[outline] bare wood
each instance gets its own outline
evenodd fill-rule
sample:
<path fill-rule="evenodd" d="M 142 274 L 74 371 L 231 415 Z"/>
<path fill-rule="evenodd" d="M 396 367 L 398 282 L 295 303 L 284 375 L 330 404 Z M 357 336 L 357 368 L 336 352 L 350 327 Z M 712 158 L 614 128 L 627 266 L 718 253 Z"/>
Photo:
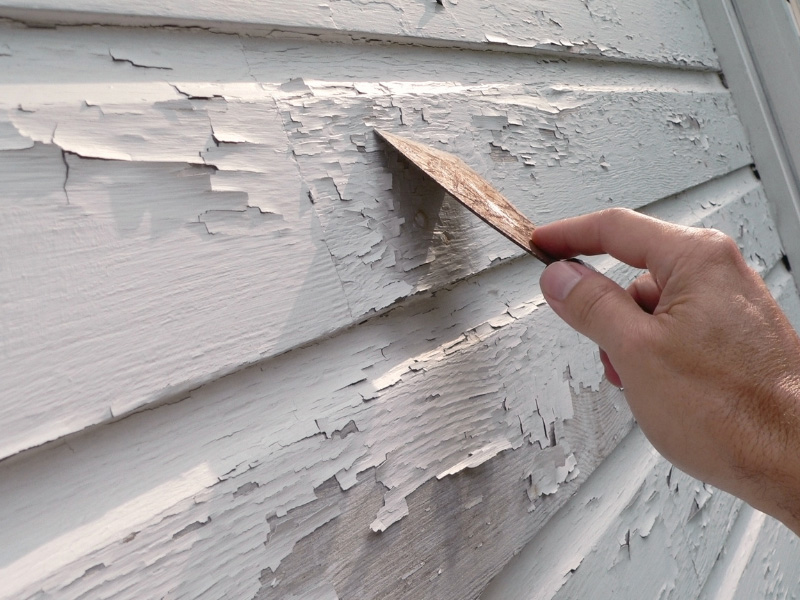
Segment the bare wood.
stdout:
<path fill-rule="evenodd" d="M 485 222 L 519 246 L 546 264 L 553 262 L 553 258 L 534 245 L 531 240 L 535 225 L 517 209 L 485 179 L 455 155 L 375 128 L 377 134 L 438 183 L 455 198 Z"/>

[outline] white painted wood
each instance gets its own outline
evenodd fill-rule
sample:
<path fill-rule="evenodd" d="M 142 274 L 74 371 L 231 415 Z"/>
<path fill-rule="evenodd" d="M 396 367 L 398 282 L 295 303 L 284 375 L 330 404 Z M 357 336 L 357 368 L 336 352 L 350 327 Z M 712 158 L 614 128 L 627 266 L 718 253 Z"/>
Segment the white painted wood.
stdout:
<path fill-rule="evenodd" d="M 741 584 L 741 578 L 747 571 L 747 566 L 751 559 L 760 534 L 767 519 L 766 515 L 746 505 L 743 505 L 730 532 L 727 547 L 723 547 L 719 558 L 715 564 L 705 584 L 700 599 L 705 600 L 733 600 Z"/>
<path fill-rule="evenodd" d="M 795 536 L 786 534 L 786 529 L 781 523 L 768 518 L 759 534 L 759 538 L 743 575 L 739 583 L 734 600 L 744 600 L 750 598 L 787 598 L 796 597 L 800 588 L 800 574 L 797 569 L 797 565 L 800 560 L 800 540 Z"/>
<path fill-rule="evenodd" d="M 180 402 L 145 411 L 0 463 L 0 530 L 16 543 L 0 548 L 0 597 L 28 598 L 45 589 L 63 598 L 102 597 L 272 597 L 307 589 L 297 580 L 320 538 L 347 546 L 331 572 L 331 559 L 321 557 L 313 586 L 342 591 L 342 597 L 402 597 L 409 594 L 473 598 L 499 569 L 553 514 L 615 446 L 632 421 L 618 393 L 603 387 L 594 347 L 563 325 L 544 305 L 528 258 L 519 258 L 430 295 L 417 298 L 349 330 L 205 385 Z M 758 182 L 746 168 L 651 206 L 653 214 L 728 230 L 745 249 L 748 262 L 763 269 L 780 262 L 781 250 Z M 620 281 L 629 281 L 636 273 L 605 258 L 595 263 Z M 724 531 L 725 512 L 719 509 L 709 527 Z M 694 493 L 677 498 L 677 514 L 695 497 Z M 137 556 L 154 565 L 141 572 Z M 457 561 L 442 557 L 458 547 Z M 356 586 L 363 568 L 367 587 Z M 626 470 L 609 460 L 606 469 Z"/>
<path fill-rule="evenodd" d="M 603 598 L 675 597 L 688 599 L 713 590 L 724 598 L 727 589 L 740 595 L 738 579 L 731 580 L 729 572 L 740 574 L 752 553 L 741 531 L 740 502 L 677 471 L 658 456 L 637 428 L 593 473 L 567 505 L 516 555 L 484 590 L 481 600 L 503 600 L 598 597 Z M 742 204 L 767 208 L 763 192 L 750 173 L 744 172 L 645 207 L 643 212 L 679 223 L 714 227 L 736 236 L 736 227 L 741 227 L 738 238 L 750 265 L 763 272 L 769 287 L 796 325 L 800 302 L 792 279 L 779 260 L 780 248 L 747 251 L 746 244 L 762 235 L 740 208 L 720 211 L 714 207 L 722 198 L 740 196 Z M 716 562 L 725 548 L 737 553 L 736 566 Z M 775 539 L 791 540 L 795 536 L 781 525 Z M 782 575 L 768 576 L 766 585 L 781 585 Z M 771 219 L 761 213 L 757 220 L 771 229 Z M 774 554 L 764 558 L 765 564 L 776 565 Z M 708 217 L 699 216 L 698 208 L 710 211 Z M 765 596 L 741 594 L 738 598 Z"/>
<path fill-rule="evenodd" d="M 795 535 L 786 535 L 786 529 L 782 524 L 744 505 L 732 532 L 731 546 L 724 549 L 720 559 L 699 600 L 743 600 L 753 598 L 796 598 L 800 585 L 800 575 L 797 570 L 797 565 L 800 560 L 800 543 Z"/>
<path fill-rule="evenodd" d="M 497 5 L 475 0 L 417 3 L 143 2 L 120 4 L 80 0 L 67 10 L 51 0 L 0 0 L 0 43 L 0 236 L 2 374 L 0 492 L 0 598 L 477 598 L 489 580 L 499 597 L 658 597 L 695 597 L 723 568 L 726 547 L 740 539 L 740 504 L 672 470 L 644 444 L 621 394 L 602 379 L 596 348 L 558 321 L 537 289 L 541 266 L 491 231 L 378 144 L 370 130 L 378 125 L 455 152 L 484 174 L 538 223 L 616 204 L 677 222 L 719 228 L 731 234 L 793 318 L 800 316 L 800 297 L 781 260 L 784 251 L 764 188 L 752 173 L 748 142 L 693 2 L 601 1 Z M 785 530 L 740 548 L 751 564 L 731 588 L 737 598 L 752 590 L 790 590 L 781 580 L 758 588 L 761 565 L 774 566 L 794 551 Z M 603 256 L 591 262 L 622 284 L 638 273 Z M 34 30 L 23 23 L 74 25 Z M 537 571 L 535 590 L 518 584 Z"/>
<path fill-rule="evenodd" d="M 583 0 L 565 0 L 555 3 L 539 0 L 496 3 L 485 0 L 442 0 L 441 5 L 433 0 L 413 3 L 390 0 L 382 2 L 296 0 L 290 3 L 279 0 L 199 0 L 194 2 L 138 0 L 120 3 L 103 0 L 79 0 L 66 6 L 58 0 L 1 0 L 0 15 L 32 23 L 163 25 L 184 24 L 222 31 L 260 33 L 279 31 L 308 32 L 328 38 L 346 36 L 358 39 L 388 39 L 406 43 L 455 46 L 477 46 L 486 49 L 609 58 L 615 60 L 664 63 L 682 67 L 713 69 L 718 66 L 712 47 L 696 6 L 686 2 Z"/>
<path fill-rule="evenodd" d="M 797 175 L 800 171 L 796 157 L 788 155 L 785 143 L 796 129 L 796 113 L 794 100 L 797 96 L 796 82 L 799 58 L 797 52 L 790 50 L 797 42 L 792 42 L 787 28 L 793 25 L 775 17 L 774 8 L 783 9 L 780 2 L 765 4 L 769 24 L 764 28 L 759 24 L 763 18 L 748 11 L 748 23 L 741 23 L 730 0 L 699 0 L 699 4 L 719 54 L 724 73 L 736 102 L 737 109 L 747 130 L 756 163 L 771 201 L 771 206 L 791 264 L 800 263 L 800 189 Z M 769 52 L 770 56 L 762 56 L 760 64 L 778 71 L 777 77 L 774 73 L 767 84 L 763 79 L 751 53 L 757 46 L 748 45 L 748 36 L 758 42 L 759 52 Z M 771 47 L 774 39 L 791 48 L 776 58 Z M 778 103 L 781 114 L 777 114 L 764 86 L 769 86 L 771 95 Z M 750 32 L 745 34 L 743 26 Z"/>
<path fill-rule="evenodd" d="M 379 145 L 370 130 L 379 125 L 454 150 L 493 181 L 534 220 L 543 221 L 610 205 L 637 207 L 748 164 L 751 158 L 728 95 L 713 75 L 608 65 L 600 78 L 594 64 L 534 62 L 524 56 L 464 52 L 376 47 L 370 56 L 352 47 L 254 39 L 207 33 L 94 29 L 34 30 L 8 26 L 3 37 L 11 67 L 0 72 L 3 144 L 0 166 L 5 182 L 3 278 L 7 397 L 2 409 L 0 457 L 121 416 L 150 403 L 180 399 L 193 387 L 346 326 L 409 295 L 434 290 L 522 253 L 451 200 L 436 196 L 431 206 L 419 203 L 433 188 Z"/>
<path fill-rule="evenodd" d="M 595 472 L 570 501 L 483 592 L 481 600 L 502 600 L 568 598 L 620 598 L 695 597 L 723 545 L 741 503 L 728 495 L 719 493 L 674 469 L 654 451 L 637 427 Z"/>
<path fill-rule="evenodd" d="M 777 138 L 775 142 L 785 155 L 787 172 L 793 179 L 795 190 L 800 189 L 800 123 L 797 117 L 797 99 L 800 95 L 800 36 L 789 5 L 783 2 L 766 3 L 763 12 L 751 4 L 737 0 L 730 0 L 737 18 L 765 97 L 768 108 L 776 126 Z M 800 237 L 800 197 L 796 194 L 776 196 L 774 204 L 779 212 L 779 223 L 785 219 L 783 235 L 785 239 L 792 239 L 795 245 Z"/>
<path fill-rule="evenodd" d="M 786 153 L 795 181 L 800 181 L 800 125 L 797 118 L 797 98 L 800 93 L 800 39 L 788 2 L 766 3 L 762 10 L 756 5 L 738 0 L 730 0 L 741 27 L 769 106 L 776 123 L 780 141 Z"/>

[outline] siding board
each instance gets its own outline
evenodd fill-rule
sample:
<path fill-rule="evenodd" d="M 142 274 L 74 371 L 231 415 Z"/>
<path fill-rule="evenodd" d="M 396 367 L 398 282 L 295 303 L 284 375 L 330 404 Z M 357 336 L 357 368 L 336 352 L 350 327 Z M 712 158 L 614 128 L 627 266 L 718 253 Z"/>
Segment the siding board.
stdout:
<path fill-rule="evenodd" d="M 444 195 L 375 139 L 371 128 L 378 126 L 454 151 L 499 187 L 537 223 L 611 206 L 625 206 L 679 223 L 719 228 L 731 235 L 796 323 L 800 304 L 764 190 L 752 170 L 748 143 L 695 3 L 580 0 L 493 4 L 480 0 L 410 3 L 239 1 L 167 2 L 79 0 L 67 10 L 52 0 L 0 0 L 0 203 L 0 292 L 4 390 L 0 421 L 0 565 L 0 598 L 470 598 L 487 597 L 690 597 L 715 588 L 747 517 L 739 502 L 673 470 L 644 441 L 621 394 L 603 379 L 596 348 L 565 325 L 547 308 L 537 284 L 542 267 Z M 787 593 L 795 583 L 773 566 L 797 552 L 784 530 L 767 522 L 752 537 L 745 572 L 727 587 L 744 598 L 752 590 Z M 607 257 L 593 257 L 592 265 L 624 285 L 639 273 Z"/>
<path fill-rule="evenodd" d="M 541 0 L 530 2 L 516 0 L 499 4 L 482 0 L 410 3 L 394 0 L 377 3 L 360 0 L 321 3 L 314 0 L 299 0 L 289 3 L 278 0 L 233 0 L 223 3 L 213 0 L 201 0 L 188 5 L 180 0 L 153 1 L 134 0 L 123 5 L 110 3 L 106 0 L 79 0 L 66 9 L 58 0 L 3 0 L 0 4 L 0 15 L 29 22 L 66 23 L 74 24 L 189 25 L 223 31 L 244 32 L 301 31 L 329 38 L 339 36 L 372 39 L 384 39 L 404 43 L 475 47 L 503 52 L 518 51 L 598 57 L 609 59 L 667 64 L 684 68 L 716 69 L 718 64 L 696 4 L 681 2 L 647 2 L 595 0 L 588 2 L 569 0 L 555 4 Z"/>
<path fill-rule="evenodd" d="M 512 600 L 548 598 L 636 598 L 691 598 L 697 596 L 726 540 L 741 505 L 735 498 L 707 487 L 673 468 L 653 450 L 637 427 L 569 502 L 484 591 L 480 600 Z"/>
<path fill-rule="evenodd" d="M 703 600 L 736 600 L 748 598 L 795 598 L 800 582 L 796 567 L 800 558 L 797 537 L 785 535 L 786 528 L 775 520 L 745 505 L 738 516 L 730 546 L 724 549 L 720 559 L 699 598 Z"/>
<path fill-rule="evenodd" d="M 340 597 L 398 597 L 439 593 L 444 597 L 476 597 L 487 581 L 532 537 L 608 455 L 631 426 L 631 417 L 618 393 L 602 384 L 592 345 L 581 340 L 544 308 L 528 260 L 520 257 L 426 297 L 418 297 L 339 335 L 266 361 L 195 390 L 183 401 L 144 411 L 0 464 L 0 527 L 16 544 L 4 546 L 0 560 L 3 597 L 26 598 L 46 589 L 63 598 L 159 596 L 169 592 L 175 597 L 280 597 L 285 593 L 305 593 L 302 564 L 319 565 L 313 586 L 342 593 Z M 780 265 L 780 248 L 759 184 L 748 168 L 653 205 L 654 214 L 693 216 L 697 222 L 726 229 L 748 250 L 752 238 L 760 241 L 746 256 L 752 265 Z M 597 263 L 622 282 L 634 277 L 634 270 L 602 261 Z M 708 528 L 726 528 L 722 508 Z M 140 558 L 150 565 L 146 579 L 137 565 Z M 548 369 L 530 371 L 528 364 L 548 364 Z M 676 514 L 692 499 L 681 495 Z"/>
<path fill-rule="evenodd" d="M 404 165 L 375 141 L 371 127 L 387 127 L 454 150 L 498 185 L 537 222 L 611 205 L 638 207 L 742 167 L 752 160 L 728 94 L 713 75 L 670 73 L 634 66 L 610 66 L 602 74 L 590 63 L 532 61 L 524 56 L 370 47 L 370 54 L 343 46 L 239 38 L 233 35 L 78 28 L 44 30 L 5 28 L 12 68 L 2 72 L 2 168 L 11 182 L 3 201 L 9 206 L 3 229 L 21 250 L 8 257 L 2 288 L 16 291 L 4 299 L 9 317 L 4 346 L 9 357 L 10 395 L 3 408 L 2 457 L 119 416 L 148 404 L 172 401 L 202 383 L 341 329 L 410 295 L 433 291 L 521 253 Z M 31 180 L 25 166 L 36 163 L 50 170 Z M 53 368 L 57 377 L 29 376 Z M 420 72 L 422 59 L 432 70 Z"/>

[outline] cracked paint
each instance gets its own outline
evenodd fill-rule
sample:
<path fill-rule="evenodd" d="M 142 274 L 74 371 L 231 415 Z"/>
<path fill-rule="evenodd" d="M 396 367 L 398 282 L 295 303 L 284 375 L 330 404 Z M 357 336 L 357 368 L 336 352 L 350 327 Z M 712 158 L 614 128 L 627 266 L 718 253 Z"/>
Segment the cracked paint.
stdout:
<path fill-rule="evenodd" d="M 492 495 L 499 486 L 539 529 L 608 453 L 576 435 L 576 398 L 606 396 L 597 349 L 554 317 L 538 289 L 538 272 L 524 256 L 376 140 L 371 129 L 383 126 L 454 152 L 484 174 L 538 223 L 608 205 L 628 206 L 683 222 L 720 227 L 733 234 L 751 265 L 770 273 L 783 256 L 729 95 L 715 75 L 716 61 L 695 8 L 683 3 L 653 3 L 645 8 L 598 1 L 539 7 L 461 3 L 405 5 L 391 0 L 385 3 L 339 2 L 320 10 L 276 5 L 272 18 L 308 32 L 231 35 L 178 27 L 25 29 L 7 24 L 1 46 L 0 160 L 9 244 L 16 256 L 3 278 L 4 331 L 14 363 L 8 384 L 14 395 L 3 409 L 3 457 L 52 440 L 62 440 L 0 466 L 0 529 L 19 542 L 0 550 L 1 595 L 21 598 L 56 592 L 61 597 L 267 597 L 338 598 L 337 590 L 360 589 L 353 597 L 392 597 L 425 583 L 441 597 L 473 597 L 522 542 L 488 540 L 507 523 Z M 604 520 L 611 532 L 581 553 L 563 553 L 565 586 L 577 584 L 608 542 L 619 565 L 634 564 L 644 545 L 675 529 L 661 513 L 680 495 L 680 518 L 695 528 L 725 524 L 724 501 L 658 465 L 656 476 L 621 482 L 629 501 Z M 314 543 L 328 535 L 364 550 L 363 564 L 374 565 L 370 544 L 391 544 L 426 519 L 439 547 L 431 556 L 407 555 L 358 579 L 323 565 L 309 581 L 285 583 L 291 561 L 342 553 Z M 320 28 L 357 37 L 354 19 L 369 10 L 379 36 L 450 44 L 460 49 L 370 43 L 320 44 Z M 688 25 L 678 41 L 635 25 L 656 15 L 678 16 Z M 636 271 L 599 258 L 598 268 L 623 283 Z M 418 500 L 445 489 L 463 492 L 443 506 Z M 447 529 L 465 535 L 446 557 Z M 499 484 L 487 478 L 498 464 L 508 465 Z M 235 19 L 253 7 L 233 4 L 228 18 Z"/>
<path fill-rule="evenodd" d="M 357 0 L 320 4 L 306 0 L 287 5 L 262 0 L 255 3 L 233 2 L 223 8 L 211 0 L 201 0 L 188 9 L 179 3 L 155 4 L 145 1 L 128 3 L 124 7 L 107 5 L 93 0 L 80 0 L 67 14 L 55 0 L 42 0 L 37 7 L 50 11 L 50 19 L 58 23 L 87 24 L 121 24 L 133 19 L 140 24 L 159 26 L 189 20 L 199 29 L 216 31 L 293 32 L 339 41 L 388 40 L 435 46 L 443 45 L 491 47 L 493 42 L 514 48 L 573 53 L 590 56 L 704 68 L 717 68 L 712 46 L 696 5 L 683 2 L 611 3 L 606 0 L 572 0 L 555 4 L 538 1 L 532 4 L 516 1 L 502 4 L 482 3 L 476 6 L 454 1 L 407 4 L 394 0 L 371 2 Z M 139 65 L 162 64 L 165 59 L 148 47 L 122 53 Z M 35 16 L 20 10 L 28 7 L 17 0 L 5 0 L 0 6 L 12 16 Z M 678 35 L 673 26 L 675 22 L 683 23 Z"/>
<path fill-rule="evenodd" d="M 79 460 L 88 474 L 139 472 L 164 452 L 173 456 L 167 470 L 146 471 L 153 477 L 184 473 L 152 515 L 141 520 L 118 519 L 114 533 L 88 536 L 66 556 L 103 554 L 103 581 L 123 577 L 124 558 L 112 559 L 103 548 L 115 537 L 134 547 L 162 553 L 159 537 L 186 543 L 195 560 L 211 560 L 228 547 L 217 536 L 234 530 L 242 585 L 253 587 L 265 567 L 275 573 L 297 544 L 344 516 L 339 503 L 320 503 L 318 487 L 331 480 L 344 492 L 360 485 L 357 476 L 372 470 L 384 487 L 382 508 L 378 506 L 372 528 L 391 535 L 392 524 L 409 515 L 408 498 L 426 483 L 460 476 L 506 453 L 530 447 L 536 452 L 529 468 L 519 473 L 516 485 L 530 495 L 531 509 L 580 472 L 580 459 L 571 452 L 561 425 L 572 417 L 572 384 L 599 385 L 601 372 L 590 343 L 581 340 L 545 308 L 530 277 L 529 265 L 516 261 L 419 302 L 371 320 L 334 338 L 297 350 L 194 391 L 186 400 L 125 418 L 100 438 L 77 438 L 57 461 L 54 455 L 45 464 L 54 470 L 47 481 L 72 499 L 53 498 L 54 502 L 83 503 L 75 485 L 60 481 L 70 473 L 58 461 Z M 718 198 L 717 205 L 702 210 L 707 224 L 725 226 L 729 215 L 749 214 L 762 225 L 750 235 L 766 240 L 763 197 L 747 168 L 696 196 Z M 8 514 L 20 525 L 25 522 L 25 486 L 13 494 L 15 475 L 5 472 Z M 639 521 L 629 529 L 644 540 L 658 527 L 658 501 L 647 510 L 630 509 Z M 565 362 L 551 382 L 548 405 L 527 364 L 554 364 Z M 132 446 L 150 450 L 124 456 L 125 464 L 105 464 L 108 446 L 119 442 L 130 435 Z M 652 481 L 668 490 L 678 489 L 677 476 L 664 470 Z M 63 564 L 52 576 L 78 569 L 79 578 L 92 564 Z M 71 535 L 45 548 L 50 552 L 77 544 Z M 657 208 L 666 211 L 698 203 L 669 200 Z M 192 471 L 190 464 L 204 457 L 215 457 L 200 471 Z M 703 499 L 683 483 L 678 488 L 699 504 Z M 206 583 L 202 577 L 183 592 L 191 596 Z M 615 268 L 609 274 L 626 279 L 634 274 L 630 270 Z M 95 572 L 82 585 L 103 585 Z M 482 502 L 473 496 L 465 503 L 473 511 Z M 103 530 L 106 522 L 98 516 L 92 526 Z M 17 560 L 39 561 L 35 552 Z M 520 421 L 535 424 L 529 431 L 520 428 Z M 710 515 L 705 508 L 691 522 Z M 779 246 L 768 255 L 779 261 Z M 331 353 L 339 358 L 334 362 L 323 361 Z M 188 427 L 190 439 L 179 433 Z"/>

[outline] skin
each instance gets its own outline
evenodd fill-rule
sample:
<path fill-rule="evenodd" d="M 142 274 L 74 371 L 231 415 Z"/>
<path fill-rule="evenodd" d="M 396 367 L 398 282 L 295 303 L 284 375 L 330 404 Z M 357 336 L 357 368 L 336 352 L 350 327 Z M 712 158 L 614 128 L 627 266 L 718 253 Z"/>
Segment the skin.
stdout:
<path fill-rule="evenodd" d="M 663 456 L 687 473 L 741 498 L 756 508 L 777 518 L 800 536 L 800 340 L 757 273 L 747 266 L 734 240 L 718 231 L 673 225 L 625 209 L 612 209 L 537 227 L 531 241 L 556 259 L 605 253 L 646 272 L 625 289 L 600 274 L 574 262 L 554 262 L 541 275 L 541 288 L 550 306 L 565 322 L 600 345 L 607 380 L 624 389 L 624 394 L 643 432 Z"/>

